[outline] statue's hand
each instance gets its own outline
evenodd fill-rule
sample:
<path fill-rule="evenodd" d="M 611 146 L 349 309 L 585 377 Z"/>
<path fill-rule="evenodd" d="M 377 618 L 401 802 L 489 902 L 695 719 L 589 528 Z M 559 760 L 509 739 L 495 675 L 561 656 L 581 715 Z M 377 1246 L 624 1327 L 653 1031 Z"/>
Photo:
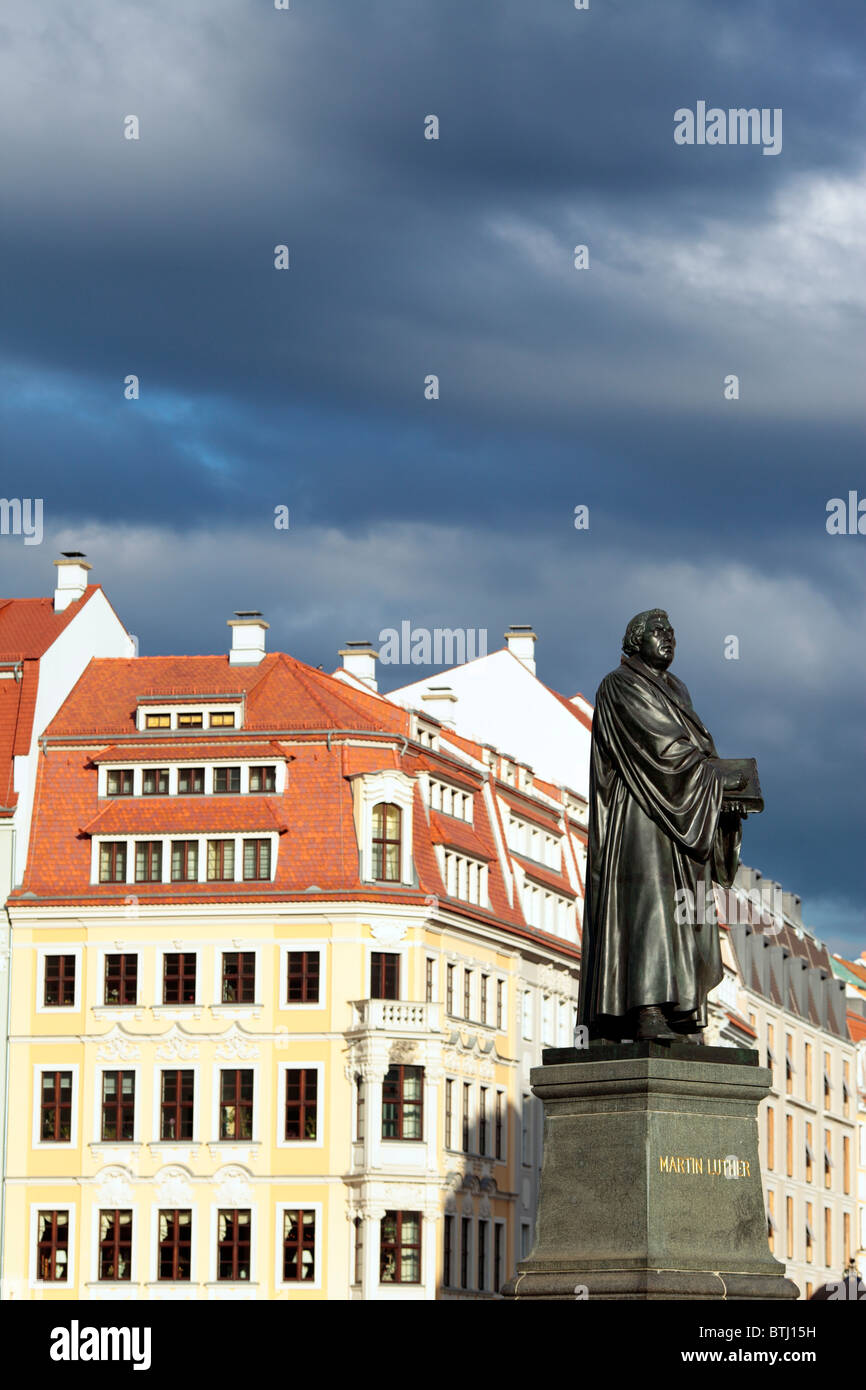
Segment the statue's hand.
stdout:
<path fill-rule="evenodd" d="M 729 772 L 724 775 L 724 790 L 731 791 L 742 790 L 747 784 L 747 777 L 741 772 Z"/>
<path fill-rule="evenodd" d="M 738 822 L 747 818 L 747 811 L 744 803 L 737 801 L 725 801 L 723 809 L 720 816 L 720 822 L 728 828 L 735 830 Z"/>

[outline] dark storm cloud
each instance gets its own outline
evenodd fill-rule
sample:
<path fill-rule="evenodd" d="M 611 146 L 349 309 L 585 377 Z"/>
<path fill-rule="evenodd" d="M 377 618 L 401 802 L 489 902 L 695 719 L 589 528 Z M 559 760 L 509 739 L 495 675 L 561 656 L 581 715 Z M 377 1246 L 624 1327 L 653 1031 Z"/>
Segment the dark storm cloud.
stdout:
<path fill-rule="evenodd" d="M 597 0 L 582 14 L 562 0 L 294 3 L 287 14 L 260 3 L 88 0 L 71 7 L 28 0 L 0 32 L 4 286 L 1 327 L 3 493 L 44 497 L 46 541 L 92 548 L 108 592 L 147 650 L 220 649 L 231 609 L 249 605 L 269 611 L 272 643 L 329 666 L 340 642 L 399 622 L 490 627 L 494 647 L 508 621 L 544 626 L 543 678 L 591 697 L 632 611 L 663 602 L 681 631 L 682 672 L 725 751 L 757 753 L 774 813 L 749 825 L 751 860 L 851 923 L 863 888 L 855 833 L 860 780 L 859 539 L 826 536 L 824 504 L 862 480 L 864 329 L 862 11 L 847 0 L 644 4 Z M 674 145 L 673 112 L 697 102 L 784 109 L 783 152 Z M 44 556 L 3 538 L 0 577 L 7 592 L 45 591 Z M 270 522 L 277 504 L 291 506 L 293 531 L 279 539 Z M 741 634 L 741 662 L 720 660 L 725 632 Z M 273 270 L 275 243 L 290 245 L 291 271 Z M 573 531 L 573 506 L 591 506 L 590 531 Z M 122 118 L 140 116 L 141 141 L 122 140 Z M 723 401 L 722 379 L 738 373 L 742 399 Z M 591 270 L 572 269 L 575 244 L 590 245 Z M 142 399 L 123 401 L 123 378 L 138 373 Z M 425 115 L 441 118 L 439 142 L 422 139 Z M 427 374 L 440 375 L 440 401 L 422 399 Z"/>

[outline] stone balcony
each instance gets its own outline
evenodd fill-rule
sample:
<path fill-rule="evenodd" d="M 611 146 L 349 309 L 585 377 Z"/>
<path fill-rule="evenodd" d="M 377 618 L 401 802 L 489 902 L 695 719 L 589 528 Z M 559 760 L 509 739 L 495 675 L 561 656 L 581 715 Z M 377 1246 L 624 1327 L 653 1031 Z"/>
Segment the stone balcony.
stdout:
<path fill-rule="evenodd" d="M 442 1006 L 437 1002 L 418 1002 L 381 999 L 367 999 L 351 1002 L 352 1018 L 348 1033 L 375 1032 L 402 1035 L 415 1035 L 441 1032 L 440 1011 Z"/>

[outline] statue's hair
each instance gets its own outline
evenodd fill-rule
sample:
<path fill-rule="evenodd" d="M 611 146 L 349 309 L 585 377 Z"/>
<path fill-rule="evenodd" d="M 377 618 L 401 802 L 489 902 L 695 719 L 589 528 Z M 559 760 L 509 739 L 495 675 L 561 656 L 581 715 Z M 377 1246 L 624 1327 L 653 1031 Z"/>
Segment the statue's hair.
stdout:
<path fill-rule="evenodd" d="M 627 656 L 638 652 L 647 626 L 650 620 L 657 617 L 662 617 L 666 622 L 670 623 L 669 615 L 663 610 L 656 608 L 639 613 L 633 617 L 628 624 L 622 644 L 622 650 Z"/>

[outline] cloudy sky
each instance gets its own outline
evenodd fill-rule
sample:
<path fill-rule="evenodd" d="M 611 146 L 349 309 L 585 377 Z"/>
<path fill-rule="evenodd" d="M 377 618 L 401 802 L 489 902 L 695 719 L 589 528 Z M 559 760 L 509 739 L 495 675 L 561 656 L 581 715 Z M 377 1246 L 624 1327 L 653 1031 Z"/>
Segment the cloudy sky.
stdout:
<path fill-rule="evenodd" d="M 144 653 L 224 650 L 233 609 L 262 608 L 271 624 L 270 644 L 331 670 L 340 644 L 400 625 L 487 628 L 492 650 L 511 621 L 535 624 L 540 678 L 588 697 L 617 659 L 625 620 L 644 607 L 666 606 L 678 631 L 677 669 L 724 754 L 757 756 L 768 810 L 747 824 L 744 858 L 803 897 L 806 919 L 843 953 L 865 949 L 863 849 L 865 536 L 829 536 L 826 503 L 866 485 L 863 455 L 866 280 L 863 53 L 866 16 L 851 0 L 593 1 L 585 13 L 564 0 L 293 0 L 287 12 L 267 0 L 18 0 L 0 22 L 2 298 L 0 443 L 4 496 L 44 498 L 44 544 L 0 535 L 0 590 L 7 595 L 49 592 L 58 550 L 82 548 Z M 674 110 L 710 106 L 782 109 L 783 148 L 674 144 Z M 384 689 L 420 678 L 419 668 L 386 667 Z M 140 377 L 140 400 L 123 399 L 127 374 Z M 275 245 L 289 246 L 290 270 L 274 269 Z M 290 508 L 289 531 L 274 530 L 274 508 Z M 574 269 L 574 246 L 589 247 L 589 268 Z M 589 529 L 573 527 L 577 505 L 589 506 Z M 138 117 L 140 139 L 124 139 L 126 116 Z M 439 400 L 424 397 L 427 375 L 439 376 Z M 427 116 L 439 117 L 439 140 L 424 139 Z M 739 400 L 724 399 L 728 375 L 739 377 Z M 727 636 L 739 638 L 739 660 L 724 659 Z"/>

